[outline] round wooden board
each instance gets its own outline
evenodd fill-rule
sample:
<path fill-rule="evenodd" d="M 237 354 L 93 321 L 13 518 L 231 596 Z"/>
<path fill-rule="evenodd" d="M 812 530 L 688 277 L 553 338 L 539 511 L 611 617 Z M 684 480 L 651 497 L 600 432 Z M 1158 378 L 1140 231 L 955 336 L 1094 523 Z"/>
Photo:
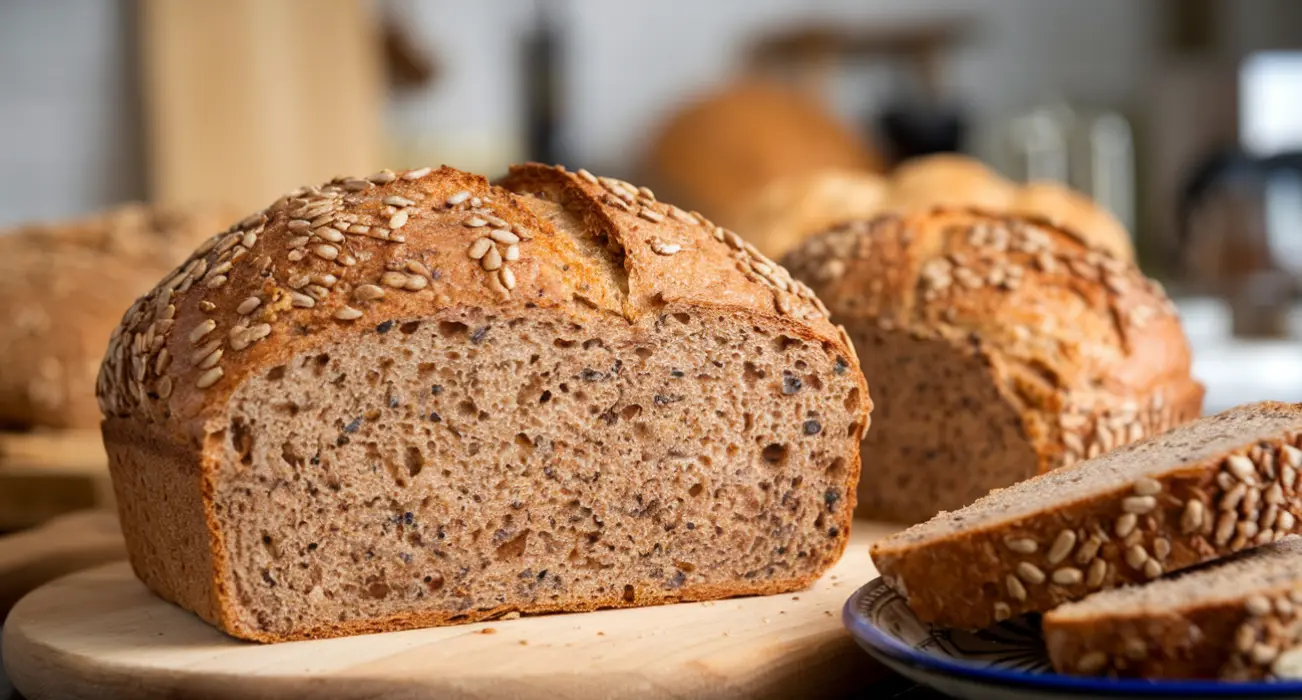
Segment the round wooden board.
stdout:
<path fill-rule="evenodd" d="M 403 698 L 426 697 L 480 699 L 546 697 L 567 699 L 632 697 L 752 698 L 759 697 L 846 697 L 885 674 L 861 653 L 841 625 L 841 607 L 856 588 L 877 575 L 868 555 L 869 543 L 894 529 L 877 523 L 857 522 L 844 558 L 810 590 L 767 597 L 541 617 L 317 641 L 259 645 L 228 638 L 189 613 L 152 596 L 134 577 L 126 563 L 111 564 L 61 578 L 29 594 L 12 611 L 4 627 L 3 660 L 12 683 L 30 700 L 79 697 L 112 698 Z"/>

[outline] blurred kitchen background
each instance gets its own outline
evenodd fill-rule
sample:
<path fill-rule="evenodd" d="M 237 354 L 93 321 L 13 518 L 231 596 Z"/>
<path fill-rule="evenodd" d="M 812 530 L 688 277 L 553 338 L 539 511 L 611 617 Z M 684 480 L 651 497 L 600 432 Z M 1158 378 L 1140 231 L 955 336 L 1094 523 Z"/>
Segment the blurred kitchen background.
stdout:
<path fill-rule="evenodd" d="M 731 199 L 785 174 L 824 165 L 886 172 L 907 156 L 955 150 L 975 155 L 1009 178 L 1061 180 L 1095 197 L 1132 231 L 1142 265 L 1177 297 L 1195 347 L 1195 374 L 1209 384 L 1208 411 L 1259 398 L 1302 400 L 1302 306 L 1297 305 L 1302 262 L 1302 2 L 1285 0 L 238 0 L 0 0 L 0 226 L 79 215 L 132 199 L 176 204 L 217 201 L 252 210 L 298 185 L 342 174 L 443 163 L 492 175 L 525 158 L 550 161 L 643 182 L 712 216 L 724 216 Z"/>

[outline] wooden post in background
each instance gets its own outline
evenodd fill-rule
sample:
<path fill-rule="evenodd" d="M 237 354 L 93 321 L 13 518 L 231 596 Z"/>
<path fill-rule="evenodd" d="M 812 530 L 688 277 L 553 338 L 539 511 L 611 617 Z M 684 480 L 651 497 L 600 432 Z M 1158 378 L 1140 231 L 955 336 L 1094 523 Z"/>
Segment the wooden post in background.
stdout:
<path fill-rule="evenodd" d="M 252 211 L 299 185 L 320 182 L 337 175 L 362 175 L 381 168 L 382 130 L 385 95 L 378 15 L 367 0 L 226 0 L 200 3 L 189 0 L 139 0 L 140 50 L 148 194 L 156 202 L 181 204 L 199 201 L 219 201 Z"/>

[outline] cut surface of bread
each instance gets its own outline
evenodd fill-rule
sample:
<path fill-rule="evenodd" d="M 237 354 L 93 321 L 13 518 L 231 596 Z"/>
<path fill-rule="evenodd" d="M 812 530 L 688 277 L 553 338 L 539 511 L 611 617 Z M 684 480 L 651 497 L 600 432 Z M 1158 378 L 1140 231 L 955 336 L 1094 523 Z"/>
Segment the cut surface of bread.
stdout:
<path fill-rule="evenodd" d="M 847 538 L 859 469 L 857 444 L 867 426 L 868 392 L 851 350 L 797 283 L 727 233 L 619 181 L 539 166 L 520 166 L 499 187 L 451 169 L 388 173 L 292 194 L 199 253 L 169 282 L 128 313 L 149 331 L 124 330 L 110 354 L 101 377 L 105 438 L 133 567 L 151 588 L 235 636 L 261 641 L 314 638 L 493 619 L 509 613 L 575 611 L 780 592 L 807 586 L 840 557 Z M 149 318 L 166 302 L 167 338 L 153 351 Z M 198 260 L 208 273 L 185 273 Z"/>
<path fill-rule="evenodd" d="M 1300 506 L 1297 489 L 1297 470 L 1302 464 L 1298 443 L 1302 430 L 1302 406 L 1269 402 L 1239 407 L 1126 446 L 1070 468 L 1053 471 L 993 492 L 962 509 L 940 514 L 874 545 L 873 558 L 887 583 L 904 596 L 922 621 L 977 629 L 1017 614 L 1044 611 L 1099 590 L 1144 581 L 1284 537 L 1297 529 Z"/>
<path fill-rule="evenodd" d="M 1044 615 L 1043 628 L 1052 664 L 1061 673 L 1159 678 L 1220 678 L 1234 680 L 1302 677 L 1302 537 L 1289 537 L 1163 580 L 1096 593 L 1078 602 L 1064 605 Z"/>
<path fill-rule="evenodd" d="M 1133 265 L 1088 248 L 1069 232 L 1042 221 L 964 209 L 935 209 L 904 216 L 852 222 L 810 239 L 785 259 L 793 274 L 811 284 L 852 337 L 873 390 L 876 428 L 865 437 L 862 460 L 871 478 L 860 481 L 861 516 L 916 524 L 939 511 L 960 508 L 987 492 L 1083 460 L 1199 416 L 1204 388 L 1190 376 L 1190 348 L 1169 298 Z"/>

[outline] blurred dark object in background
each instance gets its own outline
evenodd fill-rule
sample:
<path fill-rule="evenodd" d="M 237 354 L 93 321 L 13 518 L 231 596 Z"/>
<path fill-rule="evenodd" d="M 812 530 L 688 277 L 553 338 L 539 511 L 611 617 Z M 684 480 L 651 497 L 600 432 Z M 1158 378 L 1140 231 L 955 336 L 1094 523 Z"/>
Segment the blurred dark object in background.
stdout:
<path fill-rule="evenodd" d="M 524 99 L 524 132 L 526 140 L 526 157 L 532 161 L 553 164 L 565 164 L 567 160 L 562 152 L 562 83 L 563 37 L 561 31 L 565 18 L 557 0 L 541 0 L 535 4 L 534 22 L 522 41 L 520 74 L 523 81 L 522 92 Z"/>
<path fill-rule="evenodd" d="M 898 163 L 911 158 L 933 154 L 960 151 L 967 131 L 966 119 L 956 107 L 927 102 L 914 101 L 907 103 L 898 103 L 884 110 L 878 121 L 881 136 L 892 162 Z"/>

